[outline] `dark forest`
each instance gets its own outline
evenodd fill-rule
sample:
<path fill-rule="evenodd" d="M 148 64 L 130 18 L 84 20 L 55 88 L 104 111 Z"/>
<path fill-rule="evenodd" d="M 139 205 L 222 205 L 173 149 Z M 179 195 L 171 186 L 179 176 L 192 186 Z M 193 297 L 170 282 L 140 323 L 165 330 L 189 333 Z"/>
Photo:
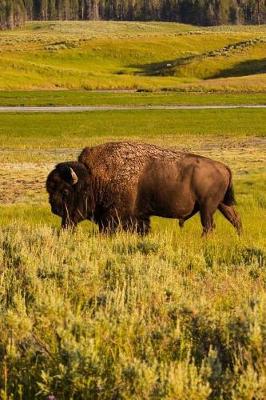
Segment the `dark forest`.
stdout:
<path fill-rule="evenodd" d="M 266 22 L 266 0 L 152 0 L 0 0 L 0 29 L 11 29 L 22 24 L 27 20 L 114 20 L 169 21 L 202 25 L 243 24 L 262 24 Z"/>

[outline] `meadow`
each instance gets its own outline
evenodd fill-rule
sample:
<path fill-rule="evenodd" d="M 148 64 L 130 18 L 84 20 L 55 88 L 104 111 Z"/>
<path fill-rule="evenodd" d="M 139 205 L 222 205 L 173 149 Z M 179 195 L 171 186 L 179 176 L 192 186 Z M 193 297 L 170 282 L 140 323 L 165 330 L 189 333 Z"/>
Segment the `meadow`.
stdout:
<path fill-rule="evenodd" d="M 90 21 L 88 22 L 38 22 L 28 23 L 24 28 L 0 33 L 0 88 L 8 90 L 78 89 L 89 90 L 96 89 L 170 90 L 196 91 L 207 92 L 215 91 L 232 92 L 254 92 L 265 91 L 266 87 L 265 69 L 266 35 L 265 26 L 241 27 L 227 27 L 204 28 L 174 23 Z"/>
<path fill-rule="evenodd" d="M 264 399 L 266 395 L 265 310 L 265 235 L 265 109 L 239 110 L 121 111 L 68 114 L 1 114 L 0 221 L 0 308 L 0 358 L 0 400 L 44 398 L 52 394 L 58 399 L 128 399 L 215 400 Z M 217 229 L 206 241 L 200 238 L 201 229 L 198 216 L 187 222 L 182 231 L 176 221 L 153 218 L 152 233 L 145 237 L 120 233 L 111 237 L 99 236 L 96 226 L 87 222 L 81 224 L 75 234 L 67 232 L 59 234 L 60 220 L 50 212 L 44 187 L 47 174 L 57 162 L 75 158 L 83 146 L 121 139 L 141 140 L 165 146 L 197 152 L 227 162 L 233 170 L 238 208 L 243 220 L 244 232 L 240 239 L 221 215 L 216 215 Z"/>
<path fill-rule="evenodd" d="M 266 109 L 233 109 L 189 110 L 124 110 L 77 113 L 0 113 L 0 400 L 48 399 L 52 395 L 59 400 L 264 400 L 266 396 L 266 199 Z M 170 23 L 102 22 L 68 22 L 30 23 L 24 28 L 0 34 L 0 105 L 89 105 L 242 104 L 265 104 L 265 26 L 204 28 Z M 243 221 L 244 232 L 239 238 L 230 224 L 217 212 L 215 216 L 216 230 L 207 240 L 202 240 L 199 216 L 192 217 L 181 231 L 176 220 L 152 218 L 152 233 L 145 237 L 120 232 L 111 236 L 99 235 L 96 225 L 88 222 L 81 223 L 75 233 L 59 231 L 60 219 L 51 213 L 45 188 L 46 176 L 57 162 L 76 159 L 82 148 L 113 140 L 143 141 L 203 155 L 227 163 L 232 169 L 238 209 Z"/>

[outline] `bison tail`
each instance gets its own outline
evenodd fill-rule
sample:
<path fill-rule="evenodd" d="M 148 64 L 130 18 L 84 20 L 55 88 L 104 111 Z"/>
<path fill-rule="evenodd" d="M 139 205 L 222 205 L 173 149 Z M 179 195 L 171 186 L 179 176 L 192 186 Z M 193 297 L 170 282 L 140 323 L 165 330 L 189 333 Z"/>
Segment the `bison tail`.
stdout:
<path fill-rule="evenodd" d="M 234 190 L 232 182 L 232 173 L 230 169 L 228 167 L 228 171 L 230 175 L 229 182 L 229 184 L 226 192 L 224 198 L 223 203 L 228 206 L 231 206 L 236 204 L 236 202 L 234 194 Z"/>
<path fill-rule="evenodd" d="M 234 190 L 232 184 L 227 190 L 224 197 L 223 203 L 228 206 L 231 206 L 236 204 L 236 201 L 234 195 Z"/>

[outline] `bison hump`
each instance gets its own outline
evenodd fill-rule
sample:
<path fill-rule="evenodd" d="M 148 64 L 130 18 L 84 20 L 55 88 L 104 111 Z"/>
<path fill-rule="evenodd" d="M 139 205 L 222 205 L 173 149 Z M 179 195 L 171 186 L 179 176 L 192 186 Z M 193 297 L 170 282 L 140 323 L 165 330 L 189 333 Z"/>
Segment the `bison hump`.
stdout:
<path fill-rule="evenodd" d="M 148 162 L 152 160 L 163 161 L 178 161 L 185 155 L 183 153 L 168 149 L 161 148 L 155 145 L 132 142 L 111 142 L 104 144 L 89 148 L 89 147 L 84 148 L 79 157 L 79 161 L 85 164 L 90 170 L 92 174 L 106 181 L 112 181 L 113 184 L 117 184 L 120 186 L 133 186 L 138 180 Z"/>

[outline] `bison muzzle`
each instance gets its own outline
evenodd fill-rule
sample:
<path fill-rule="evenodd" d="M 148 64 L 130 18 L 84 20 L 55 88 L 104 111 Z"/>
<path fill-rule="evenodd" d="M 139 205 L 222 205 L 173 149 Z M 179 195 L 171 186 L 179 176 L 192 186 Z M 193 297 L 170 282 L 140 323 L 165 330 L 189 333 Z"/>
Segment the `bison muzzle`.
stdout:
<path fill-rule="evenodd" d="M 74 227 L 80 222 L 86 219 L 93 221 L 98 225 L 101 232 L 113 232 L 120 228 L 146 234 L 150 228 L 150 217 L 155 216 L 179 219 L 181 227 L 187 219 L 199 212 L 204 236 L 214 228 L 213 215 L 218 208 L 225 217 L 236 229 L 239 234 L 241 230 L 241 220 L 234 207 L 235 202 L 233 193 L 232 176 L 230 169 L 222 163 L 198 155 L 165 149 L 152 145 L 140 143 L 120 142 L 112 142 L 101 145 L 83 149 L 77 161 L 61 163 L 49 174 L 46 185 L 49 196 L 52 212 L 62 217 L 62 228 Z"/>

